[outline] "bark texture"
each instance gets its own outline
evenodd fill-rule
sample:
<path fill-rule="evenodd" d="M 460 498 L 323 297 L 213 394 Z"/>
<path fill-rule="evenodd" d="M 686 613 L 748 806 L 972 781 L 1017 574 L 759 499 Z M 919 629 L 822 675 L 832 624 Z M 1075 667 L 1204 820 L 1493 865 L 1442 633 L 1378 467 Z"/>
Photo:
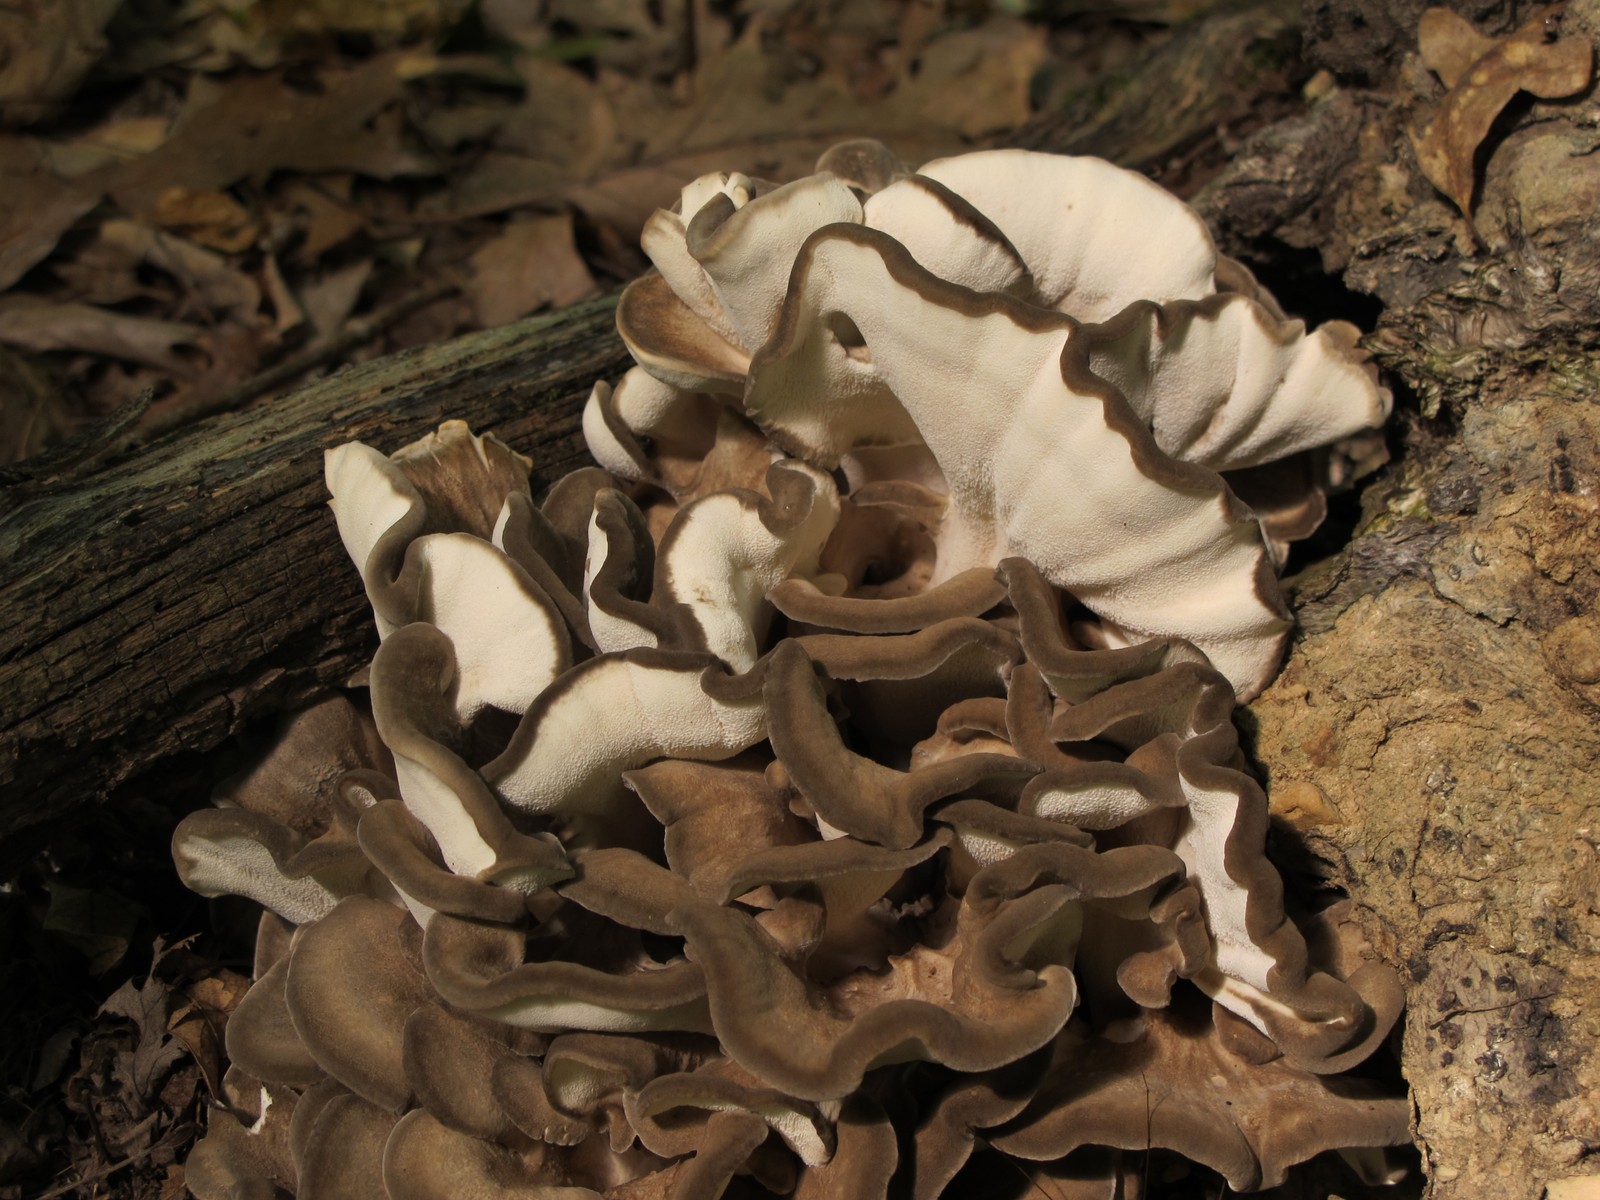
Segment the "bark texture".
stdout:
<path fill-rule="evenodd" d="M 1288 847 L 1310 852 L 1303 864 L 1357 897 L 1369 934 L 1409 980 L 1402 1062 L 1416 1102 L 1416 1132 L 1434 1200 L 1600 1195 L 1592 1154 L 1600 1142 L 1600 784 L 1600 622 L 1594 611 L 1600 580 L 1600 366 L 1595 333 L 1600 316 L 1599 111 L 1592 93 L 1561 103 L 1516 102 L 1481 148 L 1476 231 L 1420 175 L 1409 139 L 1444 91 L 1414 53 L 1401 53 L 1383 91 L 1344 87 L 1299 117 L 1258 134 L 1201 199 L 1229 249 L 1269 257 L 1286 247 L 1316 250 L 1329 270 L 1385 306 L 1371 345 L 1403 390 L 1390 467 L 1367 486 L 1353 542 L 1291 582 L 1299 636 L 1283 674 L 1243 717 Z M 1560 35 L 1600 35 L 1600 3 L 1568 5 Z M 1342 7 L 1357 29 L 1380 35 L 1392 10 L 1362 2 Z M 1327 62 L 1339 69 L 1352 52 L 1347 42 Z"/>
<path fill-rule="evenodd" d="M 393 450 L 454 416 L 500 436 L 537 460 L 536 487 L 587 459 L 577 428 L 581 403 L 595 379 L 620 374 L 626 358 L 612 327 L 613 301 L 603 301 L 348 369 L 289 396 L 196 424 L 88 476 L 23 480 L 0 495 L 0 560 L 8 564 L 0 605 L 0 873 L 4 877 L 67 818 L 80 819 L 142 782 L 147 772 L 181 754 L 210 751 L 253 719 L 294 706 L 366 664 L 376 643 L 364 597 L 326 509 L 321 451 L 348 440 L 365 440 Z"/>

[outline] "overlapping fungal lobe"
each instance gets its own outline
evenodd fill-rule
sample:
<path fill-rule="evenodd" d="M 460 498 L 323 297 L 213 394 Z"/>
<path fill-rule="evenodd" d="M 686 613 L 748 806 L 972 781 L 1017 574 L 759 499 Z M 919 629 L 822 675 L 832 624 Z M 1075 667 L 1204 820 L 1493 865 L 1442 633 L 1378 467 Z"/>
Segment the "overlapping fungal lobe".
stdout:
<path fill-rule="evenodd" d="M 197 1196 L 586 1197 L 609 1200 L 968 1196 L 968 1157 L 983 1142 L 1075 1194 L 1118 1195 L 1121 1149 L 1163 1148 L 1213 1167 L 1237 1190 L 1265 1186 L 1322 1149 L 1364 1150 L 1405 1140 L 1405 1101 L 1343 1073 L 1369 1059 L 1399 1015 L 1400 986 L 1338 906 L 1297 923 L 1266 852 L 1267 798 L 1244 770 L 1231 718 L 1237 689 L 1264 682 L 1287 626 L 1260 531 L 1220 472 L 1268 470 L 1374 418 L 1383 404 L 1333 336 L 1289 328 L 1244 271 L 1219 260 L 1191 216 L 1151 241 L 1157 284 L 1127 293 L 1142 220 L 1177 203 L 1097 162 L 1065 168 L 1007 154 L 910 172 L 873 142 L 826 155 L 820 175 L 783 188 L 729 175 L 698 180 L 646 236 L 660 273 L 628 293 L 620 321 L 643 366 L 590 396 L 584 429 L 599 462 L 533 497 L 524 458 L 456 423 L 397 453 L 343 446 L 327 457 L 336 521 L 374 607 L 381 642 L 361 693 L 324 702 L 293 723 L 262 766 L 181 827 L 173 847 L 186 881 L 209 894 L 234 890 L 265 903 L 254 983 L 226 1033 L 234 1068 L 189 1177 Z M 1051 230 L 1075 224 L 1091 245 L 1058 246 Z M 1055 197 L 1049 221 L 1027 207 L 1041 189 Z"/>
<path fill-rule="evenodd" d="M 1276 669 L 1288 625 L 1274 576 L 1288 541 L 1316 527 L 1329 477 L 1322 448 L 1383 422 L 1390 400 L 1342 321 L 1312 331 L 1286 318 L 1244 267 L 1218 254 L 1197 215 L 1144 178 L 1101 161 L 1006 150 L 970 154 L 905 171 L 881 147 L 855 142 L 823 161 L 818 175 L 769 193 L 711 176 L 685 189 L 678 213 L 662 213 L 645 242 L 661 271 L 630 285 L 618 322 L 641 365 L 623 385 L 643 403 L 593 399 L 587 424 L 596 453 L 626 469 L 632 436 L 671 426 L 674 447 L 686 445 L 685 418 L 696 403 L 720 428 L 736 409 L 786 453 L 843 473 L 854 489 L 896 477 L 927 490 L 937 557 L 928 584 L 1013 553 L 1029 557 L 1096 616 L 1102 645 L 1178 635 L 1202 648 L 1247 700 Z M 770 258 L 722 286 L 718 272 L 781 247 L 793 269 L 781 290 Z M 738 344 L 737 362 L 714 359 L 706 346 Z M 1255 514 L 1228 485 L 1231 478 L 1262 510 Z"/>

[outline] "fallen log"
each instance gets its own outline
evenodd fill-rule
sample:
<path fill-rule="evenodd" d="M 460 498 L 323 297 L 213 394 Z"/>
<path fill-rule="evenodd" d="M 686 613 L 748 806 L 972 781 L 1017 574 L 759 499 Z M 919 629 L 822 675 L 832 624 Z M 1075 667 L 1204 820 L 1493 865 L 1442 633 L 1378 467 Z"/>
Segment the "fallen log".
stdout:
<path fill-rule="evenodd" d="M 353 367 L 270 402 L 195 423 L 95 471 L 31 474 L 0 491 L 0 561 L 7 563 L 0 591 L 0 878 L 6 877 L 70 819 L 84 819 L 174 755 L 215 748 L 254 719 L 283 710 L 346 678 L 369 659 L 375 641 L 361 588 L 337 537 L 322 481 L 322 450 L 355 439 L 393 450 L 453 416 L 500 436 L 534 458 L 536 488 L 586 459 L 578 429 L 582 400 L 595 379 L 620 375 L 628 360 L 611 326 L 614 300 L 607 299 Z"/>

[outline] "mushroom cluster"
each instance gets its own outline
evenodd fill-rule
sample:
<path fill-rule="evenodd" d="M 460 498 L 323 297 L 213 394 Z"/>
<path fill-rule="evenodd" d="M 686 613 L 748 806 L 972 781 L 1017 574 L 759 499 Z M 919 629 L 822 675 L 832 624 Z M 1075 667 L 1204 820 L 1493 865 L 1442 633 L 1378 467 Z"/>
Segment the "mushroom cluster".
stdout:
<path fill-rule="evenodd" d="M 812 176 L 782 187 L 731 174 L 698 179 L 643 235 L 655 269 L 624 292 L 617 323 L 639 366 L 590 396 L 583 429 L 595 459 L 534 502 L 525 458 L 457 422 L 389 456 L 357 443 L 329 452 L 326 473 L 340 535 L 364 582 L 382 640 L 368 672 L 370 712 L 341 695 L 297 716 L 267 758 L 176 830 L 173 854 L 189 887 L 261 902 L 254 985 L 228 1023 L 226 1096 L 186 1168 L 200 1200 L 279 1196 L 649 1198 L 957 1196 L 974 1147 L 989 1147 L 1065 1196 L 1132 1195 L 1119 1153 L 1163 1148 L 1217 1170 L 1236 1191 L 1278 1184 L 1292 1164 L 1334 1148 L 1361 1165 L 1408 1135 L 1406 1101 L 1351 1072 L 1385 1039 L 1400 1010 L 1401 988 L 1339 905 L 1294 921 L 1266 852 L 1267 798 L 1243 768 L 1231 712 L 1272 677 L 1289 623 L 1274 575 L 1285 543 L 1315 526 L 1336 442 L 1382 421 L 1389 401 L 1344 325 L 1307 332 L 1213 245 L 1196 215 L 1147 181 L 1102 162 L 1009 151 L 972 154 L 907 171 L 878 143 L 836 146 Z"/>

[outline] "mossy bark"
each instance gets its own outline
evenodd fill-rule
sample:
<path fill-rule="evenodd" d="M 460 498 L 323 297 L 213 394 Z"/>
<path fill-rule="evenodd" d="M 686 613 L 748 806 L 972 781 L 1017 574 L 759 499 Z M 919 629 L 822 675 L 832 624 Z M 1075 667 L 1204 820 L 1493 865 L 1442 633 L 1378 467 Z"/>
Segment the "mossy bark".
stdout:
<path fill-rule="evenodd" d="M 352 439 L 394 450 L 452 417 L 497 434 L 536 460 L 536 488 L 587 459 L 577 427 L 582 401 L 595 379 L 619 375 L 627 359 L 613 328 L 613 301 L 601 301 L 345 370 L 290 395 L 197 423 L 91 473 L 37 471 L 0 492 L 0 556 L 7 564 L 0 607 L 0 879 L 67 822 L 91 819 L 97 806 L 153 785 L 148 773 L 181 755 L 208 752 L 262 716 L 289 709 L 365 666 L 376 643 L 367 606 L 326 508 L 321 451 Z"/>

